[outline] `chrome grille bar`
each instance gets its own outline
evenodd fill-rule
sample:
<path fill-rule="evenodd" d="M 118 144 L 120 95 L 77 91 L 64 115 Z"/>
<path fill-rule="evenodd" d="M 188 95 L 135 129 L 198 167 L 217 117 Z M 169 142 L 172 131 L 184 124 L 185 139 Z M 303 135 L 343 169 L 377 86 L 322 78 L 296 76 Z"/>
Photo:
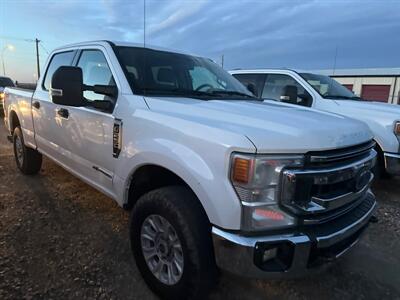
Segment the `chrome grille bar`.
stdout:
<path fill-rule="evenodd" d="M 351 147 L 344 149 L 331 151 L 331 153 L 328 151 L 317 153 L 309 153 L 309 159 L 310 163 L 318 164 L 319 163 L 330 163 L 338 161 L 350 159 L 367 154 L 370 150 L 374 148 L 376 144 L 374 141 L 372 141 L 355 147 Z"/>
<path fill-rule="evenodd" d="M 376 162 L 376 152 L 372 148 L 368 148 L 369 150 L 357 160 L 353 160 L 349 161 L 345 164 L 336 164 L 335 166 L 314 168 L 298 169 L 287 169 L 282 172 L 280 195 L 281 204 L 289 210 L 298 215 L 313 215 L 327 212 L 339 209 L 363 197 L 368 191 L 374 176 L 371 171 Z"/>

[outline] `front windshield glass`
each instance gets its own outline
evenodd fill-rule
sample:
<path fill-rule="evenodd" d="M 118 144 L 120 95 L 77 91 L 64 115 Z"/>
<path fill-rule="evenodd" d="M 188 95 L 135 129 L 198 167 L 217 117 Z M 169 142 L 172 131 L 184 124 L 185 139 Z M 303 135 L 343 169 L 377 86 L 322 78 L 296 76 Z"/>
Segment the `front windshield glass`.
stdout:
<path fill-rule="evenodd" d="M 349 90 L 345 87 L 333 79 L 328 76 L 314 74 L 308 73 L 299 73 L 322 97 L 329 99 L 333 99 L 356 100 L 361 99 L 355 95 Z"/>
<path fill-rule="evenodd" d="M 254 96 L 238 81 L 232 76 L 216 64 L 209 59 L 187 55 L 144 48 L 132 47 L 117 47 L 117 54 L 124 69 L 128 80 L 135 94 L 147 95 L 188 97 L 203 98 L 251 99 L 255 100 Z"/>

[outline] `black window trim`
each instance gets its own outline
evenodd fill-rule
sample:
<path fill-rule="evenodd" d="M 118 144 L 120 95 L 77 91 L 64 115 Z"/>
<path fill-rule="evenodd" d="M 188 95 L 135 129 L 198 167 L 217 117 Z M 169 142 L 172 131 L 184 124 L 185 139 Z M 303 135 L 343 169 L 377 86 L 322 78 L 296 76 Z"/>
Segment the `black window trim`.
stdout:
<path fill-rule="evenodd" d="M 75 59 L 77 53 L 77 49 L 67 49 L 69 50 L 64 50 L 57 52 L 53 53 L 47 65 L 47 67 L 42 80 L 41 85 L 42 90 L 48 92 L 49 90 L 45 88 L 45 86 L 44 85 L 48 74 L 48 70 L 55 56 L 59 54 L 71 52 L 73 53 L 73 57 L 69 66 L 72 66 Z"/>

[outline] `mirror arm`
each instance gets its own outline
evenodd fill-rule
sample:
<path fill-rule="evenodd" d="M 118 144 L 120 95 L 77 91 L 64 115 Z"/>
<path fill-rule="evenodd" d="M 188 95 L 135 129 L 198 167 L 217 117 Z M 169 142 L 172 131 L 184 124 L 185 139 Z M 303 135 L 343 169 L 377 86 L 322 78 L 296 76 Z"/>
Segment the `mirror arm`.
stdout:
<path fill-rule="evenodd" d="M 91 91 L 96 93 L 101 94 L 115 98 L 118 96 L 118 92 L 116 87 L 105 85 L 97 85 L 91 86 L 87 85 L 83 85 L 83 90 L 86 91 Z"/>
<path fill-rule="evenodd" d="M 114 104 L 113 101 L 105 100 L 98 100 L 90 101 L 86 99 L 84 99 L 85 103 L 85 106 L 93 107 L 93 108 L 101 110 L 107 112 L 111 112 L 113 108 Z"/>

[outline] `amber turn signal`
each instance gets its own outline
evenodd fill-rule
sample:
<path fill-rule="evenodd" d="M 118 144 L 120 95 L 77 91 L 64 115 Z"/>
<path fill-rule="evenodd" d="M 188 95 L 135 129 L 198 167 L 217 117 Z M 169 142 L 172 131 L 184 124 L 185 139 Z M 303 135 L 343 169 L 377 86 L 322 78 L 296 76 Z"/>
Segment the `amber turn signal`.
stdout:
<path fill-rule="evenodd" d="M 395 130 L 394 130 L 396 135 L 400 135 L 400 122 L 397 122 L 395 125 Z"/>
<path fill-rule="evenodd" d="M 233 172 L 232 177 L 233 181 L 243 183 L 248 183 L 249 181 L 250 164 L 250 160 L 242 158 L 237 157 L 234 159 Z"/>

